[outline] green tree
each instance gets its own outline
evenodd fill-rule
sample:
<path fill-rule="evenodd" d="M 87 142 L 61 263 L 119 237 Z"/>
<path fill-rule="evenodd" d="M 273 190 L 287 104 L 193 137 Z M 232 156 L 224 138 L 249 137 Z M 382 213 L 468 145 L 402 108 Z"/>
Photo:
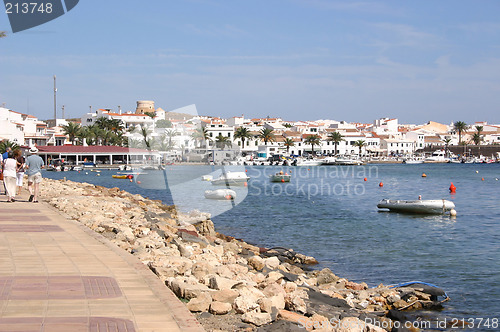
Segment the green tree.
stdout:
<path fill-rule="evenodd" d="M 234 139 L 240 139 L 242 143 L 242 149 L 244 149 L 245 143 L 245 139 L 249 139 L 253 137 L 248 129 L 249 128 L 242 127 L 238 127 L 235 132 L 234 135 Z"/>
<path fill-rule="evenodd" d="M 156 122 L 156 127 L 159 128 L 172 128 L 173 126 L 171 121 L 169 120 L 161 119 L 157 121 Z"/>
<path fill-rule="evenodd" d="M 6 32 L 4 31 L 0 31 L 0 38 L 2 38 L 6 37 Z"/>
<path fill-rule="evenodd" d="M 0 153 L 5 153 L 7 149 L 8 148 L 10 147 L 12 151 L 13 151 L 19 148 L 19 145 L 14 142 L 13 142 L 9 140 L 4 140 L 0 142 Z"/>
<path fill-rule="evenodd" d="M 452 141 L 451 138 L 445 138 L 443 141 L 445 144 L 446 155 L 448 156 L 449 154 L 449 145 L 451 142 Z"/>
<path fill-rule="evenodd" d="M 196 141 L 194 142 L 200 143 L 200 146 L 203 146 L 203 144 L 206 148 L 206 143 L 209 138 L 209 134 L 206 128 L 204 127 L 199 127 L 192 133 L 191 137 Z"/>
<path fill-rule="evenodd" d="M 361 152 L 363 147 L 366 146 L 366 142 L 363 140 L 358 140 L 354 142 L 354 146 L 357 146 L 359 149 L 359 156 L 361 156 Z"/>
<path fill-rule="evenodd" d="M 312 150 L 312 154 L 315 155 L 314 146 L 317 145 L 319 146 L 321 143 L 321 138 L 320 136 L 315 134 L 316 135 L 311 135 L 307 137 L 304 141 L 304 144 L 308 144 L 311 145 Z"/>
<path fill-rule="evenodd" d="M 149 136 L 151 132 L 151 131 L 147 129 L 147 127 L 141 125 L 140 132 L 143 138 L 142 141 L 143 145 L 147 150 L 151 150 L 152 145 L 153 143 Z"/>
<path fill-rule="evenodd" d="M 336 132 L 336 131 L 329 134 L 328 139 L 328 141 L 330 141 L 334 143 L 335 148 L 334 155 L 337 155 L 338 151 L 337 146 L 338 148 L 338 144 L 344 140 L 344 139 L 340 132 Z"/>
<path fill-rule="evenodd" d="M 272 142 L 275 141 L 275 137 L 272 129 L 268 128 L 263 128 L 259 133 L 258 137 L 262 139 L 264 142 L 266 146 L 268 142 Z"/>
<path fill-rule="evenodd" d="M 293 139 L 289 138 L 285 138 L 284 145 L 287 149 L 287 155 L 289 152 L 290 147 L 291 147 L 295 145 Z"/>
<path fill-rule="evenodd" d="M 77 138 L 78 138 L 82 129 L 80 125 L 80 124 L 73 122 L 68 122 L 67 126 L 66 124 L 61 126 L 64 135 L 68 136 L 69 139 L 73 145 L 74 145 L 76 137 Z"/>
<path fill-rule="evenodd" d="M 168 146 L 173 147 L 175 144 L 172 143 L 172 139 L 175 135 L 176 136 L 180 134 L 176 131 L 172 129 L 170 129 L 165 131 L 165 134 L 168 138 Z"/>
<path fill-rule="evenodd" d="M 224 149 L 225 146 L 231 147 L 232 144 L 230 138 L 222 135 L 223 134 L 219 134 L 216 138 L 215 144 L 217 148 Z"/>
<path fill-rule="evenodd" d="M 454 129 L 459 135 L 459 144 L 461 144 L 462 140 L 462 134 L 466 131 L 467 131 L 469 127 L 465 122 L 461 121 L 458 121 L 454 123 Z"/>

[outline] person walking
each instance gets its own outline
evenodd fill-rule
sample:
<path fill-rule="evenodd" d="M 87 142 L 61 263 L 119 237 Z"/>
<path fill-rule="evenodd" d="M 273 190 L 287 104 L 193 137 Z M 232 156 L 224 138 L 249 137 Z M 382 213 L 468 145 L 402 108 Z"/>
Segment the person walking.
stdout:
<path fill-rule="evenodd" d="M 44 162 L 42 158 L 37 155 L 38 151 L 37 147 L 33 147 L 29 149 L 30 156 L 26 160 L 26 169 L 27 169 L 26 173 L 28 176 L 28 189 L 30 193 L 29 202 L 38 203 L 39 187 L 40 182 L 41 184 L 42 178 L 41 171 L 44 167 Z"/>
<path fill-rule="evenodd" d="M 22 190 L 23 182 L 25 171 L 25 159 L 22 155 L 22 153 L 20 149 L 16 149 L 15 151 L 14 149 L 14 158 L 16 159 L 17 163 L 16 177 L 17 191 L 16 195 L 18 196 L 20 195 Z"/>
<path fill-rule="evenodd" d="M 7 198 L 7 202 L 15 202 L 16 190 L 16 176 L 17 162 L 14 158 L 13 151 L 9 151 L 6 159 L 4 159 L 3 164 L 3 171 L 4 181 L 6 192 Z"/>

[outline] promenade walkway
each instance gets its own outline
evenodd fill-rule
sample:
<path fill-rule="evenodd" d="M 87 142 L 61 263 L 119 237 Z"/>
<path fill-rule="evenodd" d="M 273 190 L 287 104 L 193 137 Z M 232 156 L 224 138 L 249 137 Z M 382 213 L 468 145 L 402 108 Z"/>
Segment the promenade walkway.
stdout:
<path fill-rule="evenodd" d="M 15 203 L 6 203 L 6 196 L 0 196 L 0 331 L 46 331 L 51 332 L 110 331 L 153 331 L 158 332 L 193 331 L 204 331 L 201 326 L 181 302 L 175 296 L 144 264 L 103 237 L 72 220 L 66 218 L 45 203 L 28 203 L 26 193 Z"/>

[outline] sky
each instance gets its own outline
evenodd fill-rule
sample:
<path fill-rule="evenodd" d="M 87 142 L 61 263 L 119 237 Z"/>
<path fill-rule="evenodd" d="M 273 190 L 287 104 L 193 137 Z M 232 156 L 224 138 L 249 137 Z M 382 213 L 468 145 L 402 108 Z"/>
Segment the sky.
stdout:
<path fill-rule="evenodd" d="M 500 0 L 343 1 L 313 0 L 222 1 L 210 0 L 135 0 L 81 0 L 75 8 L 55 20 L 22 32 L 12 33 L 6 13 L 0 11 L 0 31 L 7 31 L 7 37 L 0 39 L 0 106 L 46 119 L 54 118 L 53 76 L 57 75 L 57 109 L 59 118 L 64 104 L 66 117 L 80 117 L 91 109 L 108 108 L 134 112 L 137 100 L 154 100 L 156 106 L 168 111 L 195 103 L 199 114 L 226 117 L 243 115 L 247 118 L 272 116 L 289 121 L 328 119 L 342 121 L 370 123 L 381 117 L 397 117 L 401 123 L 421 124 L 432 120 L 448 124 L 454 121 L 500 123 Z"/>

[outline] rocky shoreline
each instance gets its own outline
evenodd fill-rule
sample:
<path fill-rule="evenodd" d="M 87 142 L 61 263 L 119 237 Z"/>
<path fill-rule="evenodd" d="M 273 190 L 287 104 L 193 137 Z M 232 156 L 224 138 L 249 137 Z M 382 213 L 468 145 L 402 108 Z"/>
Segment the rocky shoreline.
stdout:
<path fill-rule="evenodd" d="M 315 259 L 285 248 L 260 248 L 229 236 L 217 233 L 209 214 L 196 211 L 186 214 L 180 213 L 172 206 L 115 188 L 111 189 L 90 184 L 59 180 L 44 179 L 41 185 L 44 200 L 73 219 L 85 225 L 141 260 L 168 286 L 197 318 L 207 331 L 311 331 L 390 331 L 402 325 L 407 318 L 401 311 L 440 306 L 435 290 L 428 291 L 420 285 L 392 288 L 382 285 L 370 289 L 365 283 L 358 284 L 337 276 L 330 269 L 315 270 L 310 268 L 318 263 Z"/>

